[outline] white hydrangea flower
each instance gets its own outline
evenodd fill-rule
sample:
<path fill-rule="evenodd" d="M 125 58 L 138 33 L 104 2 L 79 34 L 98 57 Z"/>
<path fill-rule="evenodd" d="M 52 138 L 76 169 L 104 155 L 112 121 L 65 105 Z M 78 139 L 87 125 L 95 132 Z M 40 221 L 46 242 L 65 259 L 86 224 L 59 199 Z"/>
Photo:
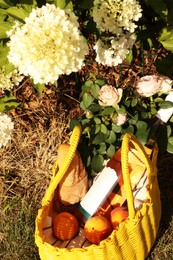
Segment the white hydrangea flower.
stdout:
<path fill-rule="evenodd" d="M 5 72 L 5 68 L 3 67 L 1 68 L 0 69 L 0 90 L 1 88 L 3 93 L 5 89 L 6 90 L 10 90 L 13 89 L 14 86 L 18 86 L 21 81 L 23 80 L 24 76 L 19 74 L 18 70 L 16 69 L 15 69 L 9 73 L 7 75 Z"/>
<path fill-rule="evenodd" d="M 25 24 L 21 26 L 15 26 L 7 33 L 10 37 L 10 40 L 8 44 L 9 48 L 10 48 L 8 58 L 13 65 L 18 68 L 20 73 L 26 76 L 33 78 L 35 84 L 40 83 L 46 84 L 50 82 L 54 83 L 62 73 L 68 75 L 72 72 L 77 72 L 83 65 L 83 61 L 86 54 L 88 54 L 88 46 L 84 37 L 80 33 L 79 28 L 78 30 L 79 25 L 77 21 L 77 16 L 70 10 L 63 10 L 53 5 L 47 4 L 39 8 L 33 9 L 29 17 L 25 19 Z"/>
<path fill-rule="evenodd" d="M 135 41 L 135 36 L 132 34 L 122 34 L 121 36 L 117 37 L 112 37 L 114 36 L 108 37 L 106 37 L 98 40 L 94 47 L 94 48 L 96 52 L 96 61 L 101 64 L 103 65 L 112 66 L 116 66 L 119 64 L 121 64 L 128 54 L 133 45 Z"/>
<path fill-rule="evenodd" d="M 126 30 L 132 33 L 133 33 L 135 29 L 138 26 L 134 23 L 142 16 L 142 9 L 137 0 L 94 0 L 93 13 L 93 19 L 95 22 L 98 28 L 102 31 L 106 31 L 110 32 L 114 34 L 121 34 L 122 30 Z"/>
<path fill-rule="evenodd" d="M 0 149 L 2 146 L 6 146 L 7 144 L 11 139 L 11 135 L 12 131 L 14 128 L 14 124 L 9 116 L 3 113 L 0 113 Z"/>

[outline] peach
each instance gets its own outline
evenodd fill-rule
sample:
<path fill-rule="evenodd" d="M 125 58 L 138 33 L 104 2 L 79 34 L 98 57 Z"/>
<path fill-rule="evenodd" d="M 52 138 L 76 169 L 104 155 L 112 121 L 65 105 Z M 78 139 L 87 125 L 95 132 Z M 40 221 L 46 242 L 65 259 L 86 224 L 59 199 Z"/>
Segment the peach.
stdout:
<path fill-rule="evenodd" d="M 112 226 L 113 229 L 116 229 L 122 221 L 123 222 L 128 216 L 128 211 L 127 207 L 123 206 L 119 206 L 121 207 L 117 207 L 111 211 L 110 216 L 110 222 Z"/>
<path fill-rule="evenodd" d="M 84 227 L 84 233 L 86 237 L 91 243 L 95 244 L 99 244 L 100 242 L 101 241 L 106 238 L 111 234 L 112 230 L 112 228 L 109 222 L 105 217 L 101 216 L 93 216 L 87 221 Z"/>
<path fill-rule="evenodd" d="M 72 238 L 78 233 L 79 227 L 79 223 L 76 217 L 70 213 L 68 212 L 62 212 L 58 214 L 53 218 L 52 225 L 52 227 L 54 236 L 62 240 L 67 240 Z"/>

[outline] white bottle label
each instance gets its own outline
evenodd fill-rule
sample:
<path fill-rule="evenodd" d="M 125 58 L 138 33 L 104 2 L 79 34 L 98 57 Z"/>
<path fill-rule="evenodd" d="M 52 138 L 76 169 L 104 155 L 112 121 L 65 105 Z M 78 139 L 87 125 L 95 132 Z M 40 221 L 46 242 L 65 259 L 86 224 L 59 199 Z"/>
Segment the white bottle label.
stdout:
<path fill-rule="evenodd" d="M 80 209 L 82 206 L 82 212 L 87 218 L 92 216 L 97 210 L 99 206 L 103 203 L 106 198 L 116 184 L 118 179 L 117 173 L 113 169 L 109 167 L 105 167 L 99 175 L 87 193 L 82 200 L 80 204 Z"/>
<path fill-rule="evenodd" d="M 166 109 L 161 109 L 157 112 L 156 117 L 160 119 L 161 120 L 166 123 L 167 121 L 168 123 L 168 121 L 173 114 L 173 107 Z M 173 91 L 171 91 L 167 96 L 165 99 L 166 101 L 170 101 L 173 102 Z"/>

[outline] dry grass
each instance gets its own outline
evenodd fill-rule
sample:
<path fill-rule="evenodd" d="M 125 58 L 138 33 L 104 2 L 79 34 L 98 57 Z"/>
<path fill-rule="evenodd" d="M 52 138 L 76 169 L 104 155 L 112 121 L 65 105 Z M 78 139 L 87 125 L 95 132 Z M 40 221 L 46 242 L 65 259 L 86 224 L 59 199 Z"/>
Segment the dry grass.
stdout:
<path fill-rule="evenodd" d="M 39 259 L 34 241 L 34 224 L 37 211 L 41 204 L 41 200 L 48 185 L 50 180 L 52 167 L 57 155 L 57 148 L 60 143 L 67 141 L 68 137 L 67 130 L 68 123 L 64 116 L 59 117 L 56 121 L 55 118 L 50 125 L 49 129 L 45 130 L 39 125 L 33 129 L 28 127 L 24 130 L 23 124 L 18 117 L 17 121 L 18 127 L 14 132 L 13 142 L 5 149 L 0 149 L 1 162 L 0 169 L 1 184 L 4 183 L 0 187 L 1 198 L 0 202 L 1 206 L 0 216 L 1 220 L 0 225 L 0 258 L 4 260 L 13 259 L 13 260 L 22 259 Z"/>

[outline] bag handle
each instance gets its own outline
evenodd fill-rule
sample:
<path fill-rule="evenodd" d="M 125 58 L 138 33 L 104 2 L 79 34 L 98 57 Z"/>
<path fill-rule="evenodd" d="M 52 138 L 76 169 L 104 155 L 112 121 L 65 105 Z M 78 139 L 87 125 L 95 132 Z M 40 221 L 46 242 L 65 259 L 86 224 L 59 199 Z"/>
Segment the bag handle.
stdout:
<path fill-rule="evenodd" d="M 121 158 L 122 172 L 124 183 L 125 190 L 127 199 L 129 214 L 129 218 L 132 219 L 135 217 L 135 211 L 134 202 L 134 198 L 130 180 L 129 168 L 128 163 L 128 154 L 130 146 L 130 144 L 133 144 L 135 148 L 135 149 L 139 151 L 141 155 L 141 159 L 145 165 L 146 166 L 148 181 L 148 185 L 152 184 L 151 183 L 152 177 L 156 175 L 156 172 L 154 168 L 153 163 L 150 159 L 145 150 L 144 147 L 137 139 L 134 135 L 130 133 L 126 133 L 123 138 L 121 150 Z"/>
<path fill-rule="evenodd" d="M 46 191 L 45 195 L 42 200 L 42 206 L 48 205 L 49 203 L 53 198 L 54 192 L 57 186 L 65 174 L 73 159 L 79 142 L 82 130 L 80 126 L 75 126 L 72 132 L 72 134 L 70 138 L 70 144 L 69 149 L 64 160 L 64 162 L 60 169 L 58 166 L 58 162 L 56 161 L 53 166 L 53 176 L 50 182 L 49 186 Z"/>

